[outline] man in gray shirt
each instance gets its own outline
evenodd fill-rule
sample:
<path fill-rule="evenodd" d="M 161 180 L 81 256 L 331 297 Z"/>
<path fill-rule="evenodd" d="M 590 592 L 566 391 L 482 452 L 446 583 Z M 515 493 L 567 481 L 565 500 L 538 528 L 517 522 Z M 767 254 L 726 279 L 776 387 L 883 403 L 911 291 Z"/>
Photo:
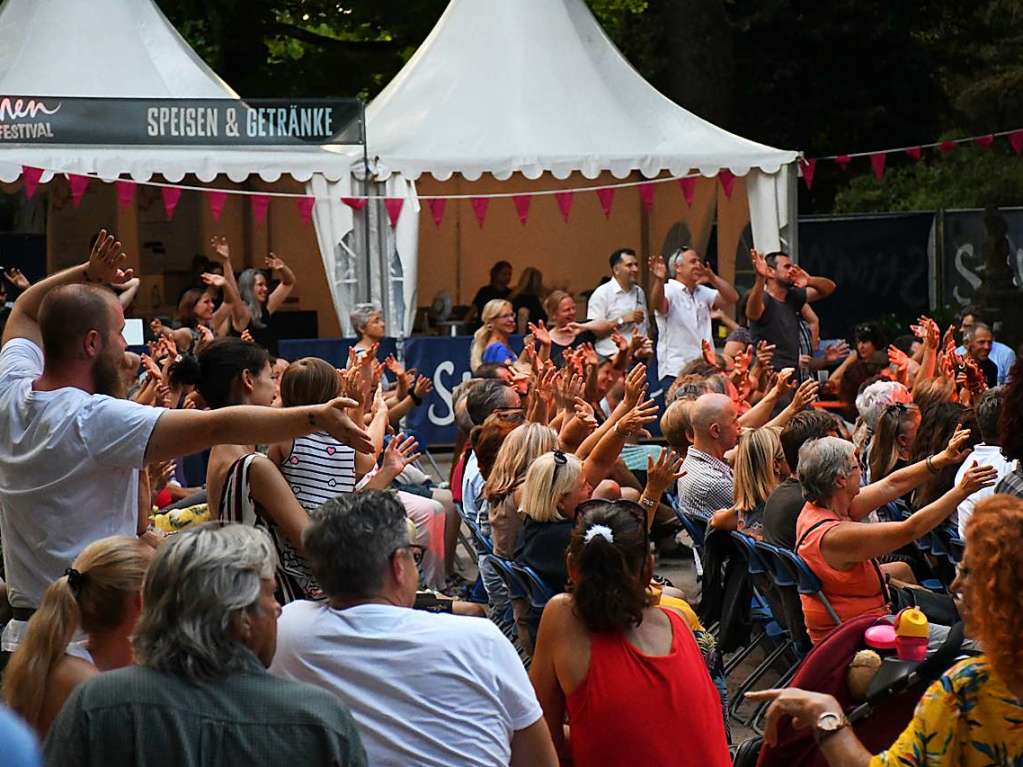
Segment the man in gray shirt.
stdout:
<path fill-rule="evenodd" d="M 242 525 L 204 526 L 179 533 L 156 553 L 143 585 L 143 607 L 133 642 L 138 665 L 100 674 L 80 685 L 71 695 L 52 727 L 44 749 L 45 764 L 59 767 L 95 764 L 153 766 L 211 765 L 249 767 L 260 764 L 362 767 L 367 764 L 363 746 L 348 709 L 336 697 L 312 685 L 276 678 L 266 672 L 275 652 L 279 606 L 274 598 L 275 548 L 264 531 Z"/>

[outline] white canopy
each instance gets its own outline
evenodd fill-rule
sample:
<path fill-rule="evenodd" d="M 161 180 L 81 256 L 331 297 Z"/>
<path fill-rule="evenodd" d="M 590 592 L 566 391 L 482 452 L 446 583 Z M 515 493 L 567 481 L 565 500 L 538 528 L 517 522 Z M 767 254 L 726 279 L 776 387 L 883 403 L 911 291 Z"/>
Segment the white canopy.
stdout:
<path fill-rule="evenodd" d="M 6 0 L 0 11 L 0 95 L 172 98 L 238 98 L 237 94 L 196 55 L 151 0 Z M 211 181 L 220 173 L 237 182 L 255 173 L 270 183 L 286 173 L 302 182 L 319 172 L 334 181 L 348 174 L 351 161 L 343 153 L 317 147 L 280 150 L 268 148 L 42 146 L 4 143 L 0 148 L 0 181 L 13 181 L 19 177 L 22 164 L 45 169 L 41 181 L 50 180 L 53 171 L 94 174 L 111 181 L 123 172 L 142 182 L 159 173 L 174 183 L 191 173 L 203 181 Z"/>
<path fill-rule="evenodd" d="M 635 170 L 650 178 L 665 170 L 679 176 L 696 169 L 705 176 L 715 176 L 723 167 L 742 177 L 754 167 L 771 175 L 796 159 L 798 153 L 765 146 L 726 132 L 673 103 L 644 80 L 613 45 L 582 0 L 451 0 L 443 16 L 411 59 L 367 109 L 369 157 L 380 157 L 379 171 L 398 172 L 413 180 L 426 171 L 442 181 L 458 172 L 472 181 L 489 172 L 502 181 L 517 171 L 534 180 L 546 171 L 561 179 L 576 171 L 591 179 L 608 170 L 620 179 Z"/>

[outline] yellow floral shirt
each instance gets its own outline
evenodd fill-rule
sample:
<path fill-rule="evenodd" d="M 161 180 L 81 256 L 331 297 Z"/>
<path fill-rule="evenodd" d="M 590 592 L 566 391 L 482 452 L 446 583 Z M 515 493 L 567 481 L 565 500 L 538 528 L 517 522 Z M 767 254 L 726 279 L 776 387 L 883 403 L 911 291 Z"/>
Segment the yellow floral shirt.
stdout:
<path fill-rule="evenodd" d="M 1023 704 L 1012 695 L 984 656 L 959 662 L 930 686 L 917 706 L 913 720 L 890 749 L 872 758 L 869 767 L 1023 767 Z"/>

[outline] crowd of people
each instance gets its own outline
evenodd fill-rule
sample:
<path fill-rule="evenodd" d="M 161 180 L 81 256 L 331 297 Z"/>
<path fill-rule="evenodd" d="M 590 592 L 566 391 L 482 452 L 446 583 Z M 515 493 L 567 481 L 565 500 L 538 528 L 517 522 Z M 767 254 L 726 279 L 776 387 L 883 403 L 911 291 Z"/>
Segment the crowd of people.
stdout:
<path fill-rule="evenodd" d="M 424 765 L 728 765 L 731 736 L 722 633 L 751 608 L 747 598 L 720 605 L 721 557 L 737 556 L 733 535 L 781 548 L 806 565 L 821 584 L 773 617 L 806 652 L 858 619 L 882 619 L 912 605 L 925 613 L 937 642 L 964 618 L 975 652 L 929 689 L 903 735 L 873 761 L 833 697 L 794 688 L 765 691 L 768 744 L 786 715 L 815 729 L 831 764 L 974 764 L 973 753 L 1023 759 L 1022 710 L 1019 554 L 1023 523 L 1023 366 L 993 338 L 994 324 L 980 307 L 968 307 L 946 332 L 925 316 L 890 344 L 875 323 L 859 325 L 847 343 L 824 343 L 813 304 L 830 296 L 836 283 L 805 272 L 784 253 L 752 254 L 756 283 L 743 296 L 690 247 L 649 259 L 645 289 L 636 252 L 621 248 L 609 256 L 610 277 L 590 295 L 581 321 L 575 295 L 545 288 L 539 270 L 527 269 L 513 289 L 511 265 L 500 261 L 473 302 L 477 317 L 468 377 L 451 395 L 457 435 L 448 490 L 418 469 L 421 447 L 400 424 L 431 393 L 431 371 L 413 371 L 378 350 L 387 333 L 380 308 L 361 304 L 350 317 L 358 338 L 343 369 L 314 357 L 278 358 L 271 320 L 294 285 L 294 273 L 276 256 L 235 278 L 226 239 L 216 238 L 173 322 L 153 319 L 147 354 L 131 354 L 122 334 L 135 285 L 119 241 L 100 231 L 86 263 L 30 284 L 18 273 L 5 276 L 20 292 L 5 317 L 0 365 L 0 542 L 3 552 L 2 699 L 26 726 L 0 708 L 0 727 L 11 764 L 50 764 L 254 763 Z M 935 561 L 915 543 L 933 536 L 966 550 L 954 582 L 934 588 Z M 690 556 L 704 589 L 700 606 L 658 574 L 662 556 Z M 730 335 L 715 349 L 713 320 L 727 321 Z M 656 422 L 667 448 L 651 437 Z"/>

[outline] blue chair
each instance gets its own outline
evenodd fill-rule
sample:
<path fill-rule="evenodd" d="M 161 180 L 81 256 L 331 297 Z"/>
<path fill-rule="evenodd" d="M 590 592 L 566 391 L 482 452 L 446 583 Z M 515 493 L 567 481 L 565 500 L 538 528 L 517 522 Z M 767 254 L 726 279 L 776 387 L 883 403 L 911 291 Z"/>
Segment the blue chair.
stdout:
<path fill-rule="evenodd" d="M 522 581 L 530 604 L 533 608 L 541 611 L 554 595 L 542 578 L 530 567 L 520 562 L 515 561 L 510 563 Z"/>
<path fill-rule="evenodd" d="M 799 594 L 812 596 L 820 601 L 836 626 L 841 625 L 841 619 L 823 592 L 823 587 L 819 578 L 799 555 L 787 549 L 774 547 L 778 554 L 788 565 L 796 581 L 796 586 Z"/>
<path fill-rule="evenodd" d="M 949 558 L 952 563 L 957 564 L 961 562 L 963 557 L 965 546 L 965 542 L 957 536 L 951 536 L 948 542 L 948 546 Z"/>
<path fill-rule="evenodd" d="M 511 599 L 526 599 L 528 595 L 528 590 L 513 562 L 492 554 L 483 557 L 483 561 L 493 567 L 503 580 L 508 589 Z"/>

